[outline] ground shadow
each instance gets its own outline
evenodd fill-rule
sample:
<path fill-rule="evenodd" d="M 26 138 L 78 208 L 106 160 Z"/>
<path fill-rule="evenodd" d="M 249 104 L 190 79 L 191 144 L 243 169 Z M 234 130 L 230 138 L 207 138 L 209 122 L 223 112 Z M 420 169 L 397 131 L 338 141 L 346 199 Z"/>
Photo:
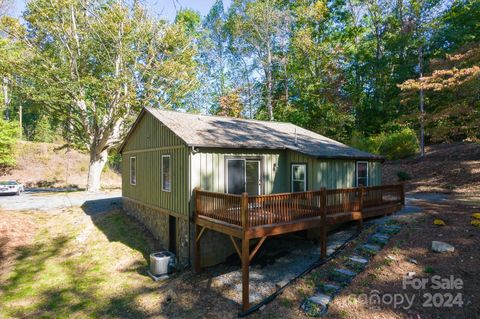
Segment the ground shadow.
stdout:
<path fill-rule="evenodd" d="M 107 238 L 111 242 L 119 242 L 142 254 L 147 264 L 150 256 L 149 255 L 153 252 L 161 248 L 158 242 L 148 230 L 138 221 L 125 213 L 122 209 L 122 201 L 121 197 L 115 197 L 113 198 L 99 199 L 86 201 L 81 207 L 85 214 L 89 215 L 94 224 Z M 139 273 L 147 276 L 147 268 L 143 265 L 138 265 L 136 268 Z"/>

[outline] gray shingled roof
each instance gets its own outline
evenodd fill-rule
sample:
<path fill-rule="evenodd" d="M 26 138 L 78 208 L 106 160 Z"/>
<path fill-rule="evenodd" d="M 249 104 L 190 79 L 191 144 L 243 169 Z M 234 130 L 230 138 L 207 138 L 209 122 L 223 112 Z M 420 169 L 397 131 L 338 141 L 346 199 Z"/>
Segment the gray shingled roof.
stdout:
<path fill-rule="evenodd" d="M 267 121 L 250 120 L 234 118 L 202 115 L 161 110 L 154 108 L 146 108 L 146 110 L 182 139 L 188 146 L 201 147 L 226 148 L 261 149 L 286 149 L 321 158 L 350 158 L 373 159 L 383 159 L 383 157 L 364 152 L 290 123 Z"/>

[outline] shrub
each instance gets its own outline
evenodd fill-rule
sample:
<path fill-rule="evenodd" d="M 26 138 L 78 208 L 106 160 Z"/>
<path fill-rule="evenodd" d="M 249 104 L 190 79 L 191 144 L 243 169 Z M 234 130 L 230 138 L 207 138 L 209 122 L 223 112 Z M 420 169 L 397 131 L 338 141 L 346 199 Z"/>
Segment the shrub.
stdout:
<path fill-rule="evenodd" d="M 116 152 L 116 150 L 112 150 L 109 154 L 108 156 L 107 165 L 104 167 L 107 168 L 107 167 L 117 172 L 121 172 L 121 164 L 122 158 L 121 154 Z"/>
<path fill-rule="evenodd" d="M 389 160 L 398 159 L 402 159 L 407 158 L 413 156 L 417 153 L 418 147 L 418 141 L 417 137 L 415 133 L 412 129 L 408 128 L 401 129 L 403 130 L 386 135 L 380 146 L 380 152 L 386 156 Z"/>
<path fill-rule="evenodd" d="M 411 179 L 411 175 L 406 172 L 402 171 L 398 171 L 396 174 L 398 178 L 399 181 L 406 181 Z"/>
<path fill-rule="evenodd" d="M 0 167 L 8 167 L 13 166 L 16 164 L 14 152 L 14 147 L 18 138 L 19 131 L 18 122 L 9 122 L 4 120 L 0 118 Z"/>
<path fill-rule="evenodd" d="M 353 132 L 351 140 L 349 144 L 356 148 L 375 154 L 380 154 L 380 149 L 384 136 L 384 134 L 380 134 L 368 137 L 364 137 L 364 136 L 357 132 Z"/>
<path fill-rule="evenodd" d="M 418 149 L 418 140 L 414 131 L 409 128 L 402 128 L 400 130 L 388 133 L 382 133 L 368 137 L 364 137 L 357 133 L 354 133 L 351 140 L 351 145 L 362 150 L 372 153 L 386 156 L 387 158 L 391 160 L 408 158 L 416 154 Z"/>

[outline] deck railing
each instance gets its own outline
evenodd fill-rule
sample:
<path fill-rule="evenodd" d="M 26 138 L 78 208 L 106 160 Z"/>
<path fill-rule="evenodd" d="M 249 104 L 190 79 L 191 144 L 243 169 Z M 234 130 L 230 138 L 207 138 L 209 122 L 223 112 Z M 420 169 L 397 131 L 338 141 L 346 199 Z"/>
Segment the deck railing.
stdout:
<path fill-rule="evenodd" d="M 353 221 L 357 221 L 359 229 L 362 225 L 364 216 L 375 216 L 383 213 L 394 212 L 404 203 L 404 189 L 402 184 L 342 189 L 322 189 L 317 191 L 251 196 L 245 193 L 238 195 L 211 192 L 195 189 L 195 271 L 200 272 L 200 264 L 201 249 L 200 240 L 206 228 L 229 235 L 233 245 L 242 262 L 242 308 L 245 313 L 250 306 L 249 282 L 249 265 L 267 237 L 318 227 L 320 231 L 319 237 L 321 258 L 327 258 L 327 225 Z M 249 249 L 251 239 L 258 239 L 253 249 Z M 242 241 L 239 246 L 237 237 Z"/>
<path fill-rule="evenodd" d="M 249 196 L 245 193 L 241 195 L 237 195 L 204 191 L 195 189 L 196 203 L 196 216 L 210 218 L 244 228 L 290 222 L 297 220 L 331 214 L 362 211 L 364 209 L 397 203 L 404 204 L 404 191 L 403 184 L 340 189 L 323 189 L 316 191 Z"/>

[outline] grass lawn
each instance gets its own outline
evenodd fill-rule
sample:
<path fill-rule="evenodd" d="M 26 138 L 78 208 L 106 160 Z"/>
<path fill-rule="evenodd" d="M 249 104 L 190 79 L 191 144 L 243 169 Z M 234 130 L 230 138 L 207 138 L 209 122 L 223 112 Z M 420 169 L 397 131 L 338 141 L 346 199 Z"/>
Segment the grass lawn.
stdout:
<path fill-rule="evenodd" d="M 80 208 L 45 214 L 24 212 L 0 212 L 0 218 L 4 220 L 15 215 L 34 219 L 35 228 L 31 243 L 17 247 L 11 270 L 1 276 L 0 309 L 0 318 L 19 317 L 71 318 L 92 317 L 134 317 L 147 316 L 151 309 L 163 299 L 157 284 L 145 275 L 147 255 L 154 250 L 154 242 L 137 223 L 133 223 L 121 211 L 116 210 L 92 217 L 85 214 Z"/>

